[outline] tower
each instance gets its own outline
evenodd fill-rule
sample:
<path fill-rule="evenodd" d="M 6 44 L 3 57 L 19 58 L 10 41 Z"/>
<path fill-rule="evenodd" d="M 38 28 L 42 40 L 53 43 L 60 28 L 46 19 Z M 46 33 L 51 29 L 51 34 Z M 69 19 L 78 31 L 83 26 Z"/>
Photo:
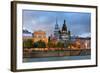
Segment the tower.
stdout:
<path fill-rule="evenodd" d="M 59 26 L 57 22 L 57 18 L 56 20 L 55 29 L 54 30 L 54 34 L 55 38 L 59 39 L 59 29 L 60 31 Z"/>
<path fill-rule="evenodd" d="M 66 21 L 64 19 L 64 23 L 62 27 L 62 32 L 67 32 L 67 30 Z"/>
<path fill-rule="evenodd" d="M 60 33 L 62 37 L 62 39 L 66 39 L 68 36 L 68 30 L 66 24 L 66 22 L 65 19 L 62 27 L 61 33 Z"/>
<path fill-rule="evenodd" d="M 68 31 L 66 24 L 66 20 L 65 19 L 62 27 L 62 28 L 60 32 L 60 42 L 61 40 L 64 44 L 65 49 L 67 47 L 68 47 L 70 35 L 70 31 Z"/>

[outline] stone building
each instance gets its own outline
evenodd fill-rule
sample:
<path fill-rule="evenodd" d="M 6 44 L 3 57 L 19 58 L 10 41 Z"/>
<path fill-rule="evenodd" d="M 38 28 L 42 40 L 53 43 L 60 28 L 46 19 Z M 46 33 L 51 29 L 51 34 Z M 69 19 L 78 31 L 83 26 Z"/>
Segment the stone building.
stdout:
<path fill-rule="evenodd" d="M 40 30 L 38 31 L 36 31 L 32 34 L 34 34 L 32 39 L 34 43 L 35 42 L 40 41 L 40 40 L 46 43 L 48 43 L 48 38 L 46 37 L 46 33 L 44 31 Z"/>
<path fill-rule="evenodd" d="M 54 33 L 54 37 L 53 38 L 57 39 L 56 40 L 56 41 L 64 43 L 64 47 L 66 48 L 69 43 L 70 37 L 70 32 L 67 27 L 66 25 L 66 21 L 65 19 L 62 27 L 61 30 L 58 25 L 57 21 L 56 19 L 56 23 Z M 53 37 L 51 37 L 51 38 L 52 38 Z"/>
<path fill-rule="evenodd" d="M 64 19 L 64 22 L 62 28 L 59 32 L 60 36 L 59 37 L 60 41 L 64 42 L 65 43 L 66 42 L 67 43 L 70 38 L 70 32 L 67 27 L 66 25 L 66 21 Z"/>
<path fill-rule="evenodd" d="M 70 47 L 71 45 L 71 49 L 91 49 L 91 38 L 85 38 L 77 37 L 75 41 L 71 43 Z"/>

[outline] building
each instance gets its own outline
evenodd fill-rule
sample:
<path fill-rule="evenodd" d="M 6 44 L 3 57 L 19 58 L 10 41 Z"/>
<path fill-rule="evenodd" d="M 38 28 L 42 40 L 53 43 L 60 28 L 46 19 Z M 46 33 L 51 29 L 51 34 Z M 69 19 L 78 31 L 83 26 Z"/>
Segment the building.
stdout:
<path fill-rule="evenodd" d="M 60 32 L 60 41 L 64 43 L 64 48 L 68 47 L 68 46 L 70 42 L 70 31 L 67 29 L 66 22 L 64 19 L 64 25 L 63 23 L 62 30 Z"/>
<path fill-rule="evenodd" d="M 30 40 L 32 40 L 32 33 L 25 29 L 23 29 L 23 35 L 22 33 L 23 39 L 23 41 Z"/>
<path fill-rule="evenodd" d="M 74 40 L 76 41 L 71 42 L 71 46 L 70 44 L 71 49 L 91 49 L 91 38 L 86 38 L 78 37 Z"/>
<path fill-rule="evenodd" d="M 59 32 L 60 36 L 59 37 L 60 41 L 64 42 L 65 43 L 66 42 L 67 43 L 70 38 L 70 32 L 67 27 L 66 25 L 66 21 L 64 19 L 64 23 L 61 30 Z"/>
<path fill-rule="evenodd" d="M 60 31 L 59 26 L 57 22 L 57 18 L 56 21 L 54 32 L 54 36 L 58 41 L 59 39 L 59 34 L 60 36 L 59 31 Z"/>
<path fill-rule="evenodd" d="M 57 22 L 57 19 L 56 22 L 54 32 L 54 33 L 55 34 L 50 36 L 50 40 L 53 41 L 54 44 L 57 44 L 59 42 L 63 44 L 64 44 L 64 48 L 67 48 L 70 41 L 70 34 L 71 34 L 66 25 L 66 21 L 65 19 L 62 27 L 63 28 L 59 28 L 59 26 Z"/>
<path fill-rule="evenodd" d="M 36 31 L 32 34 L 34 34 L 32 40 L 34 41 L 32 42 L 37 42 L 41 40 L 42 41 L 46 43 L 48 43 L 48 38 L 46 37 L 46 33 L 44 31 L 40 30 L 38 31 Z"/>
<path fill-rule="evenodd" d="M 88 38 L 78 38 L 80 41 L 81 46 L 80 49 L 90 49 L 91 47 L 91 38 L 87 37 Z"/>

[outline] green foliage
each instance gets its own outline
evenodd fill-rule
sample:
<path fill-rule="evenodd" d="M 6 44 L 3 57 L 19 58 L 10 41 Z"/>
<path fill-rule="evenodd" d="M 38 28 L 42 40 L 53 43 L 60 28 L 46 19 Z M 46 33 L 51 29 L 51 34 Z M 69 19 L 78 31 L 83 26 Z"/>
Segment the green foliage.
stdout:
<path fill-rule="evenodd" d="M 48 43 L 48 47 L 51 48 L 64 48 L 64 43 L 60 42 L 57 42 L 55 45 L 53 41 L 49 41 Z"/>
<path fill-rule="evenodd" d="M 58 42 L 56 46 L 58 48 L 64 48 L 64 43 L 60 42 Z"/>
<path fill-rule="evenodd" d="M 38 48 L 38 43 L 36 41 L 33 45 L 34 48 Z"/>
<path fill-rule="evenodd" d="M 41 41 L 36 42 L 33 44 L 34 48 L 46 48 L 46 43 L 40 40 Z"/>
<path fill-rule="evenodd" d="M 32 48 L 33 46 L 33 44 L 31 43 L 33 43 L 31 39 L 27 39 L 29 40 L 24 40 L 23 43 L 23 47 L 26 48 Z"/>
<path fill-rule="evenodd" d="M 50 40 L 48 43 L 48 48 L 53 48 L 53 44 Z"/>

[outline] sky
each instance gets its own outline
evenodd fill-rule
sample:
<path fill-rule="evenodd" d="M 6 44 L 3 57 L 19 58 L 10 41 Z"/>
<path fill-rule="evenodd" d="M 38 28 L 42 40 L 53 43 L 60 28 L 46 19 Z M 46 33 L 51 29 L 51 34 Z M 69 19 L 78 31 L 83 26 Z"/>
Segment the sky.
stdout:
<path fill-rule="evenodd" d="M 28 31 L 33 33 L 35 31 L 41 30 L 46 32 L 46 36 L 49 36 L 54 33 L 55 23 L 56 25 L 56 18 L 57 20 L 57 24 L 58 24 L 60 29 L 61 29 L 64 22 L 65 19 L 66 21 L 66 25 L 68 29 L 69 30 L 71 31 L 71 35 L 77 36 L 81 36 L 85 37 L 86 36 L 90 36 L 91 34 L 91 13 L 86 13 L 80 12 L 82 13 L 78 12 L 64 12 L 48 11 L 43 11 L 27 10 L 23 10 L 22 17 L 23 25 L 23 29 L 27 29 Z"/>

